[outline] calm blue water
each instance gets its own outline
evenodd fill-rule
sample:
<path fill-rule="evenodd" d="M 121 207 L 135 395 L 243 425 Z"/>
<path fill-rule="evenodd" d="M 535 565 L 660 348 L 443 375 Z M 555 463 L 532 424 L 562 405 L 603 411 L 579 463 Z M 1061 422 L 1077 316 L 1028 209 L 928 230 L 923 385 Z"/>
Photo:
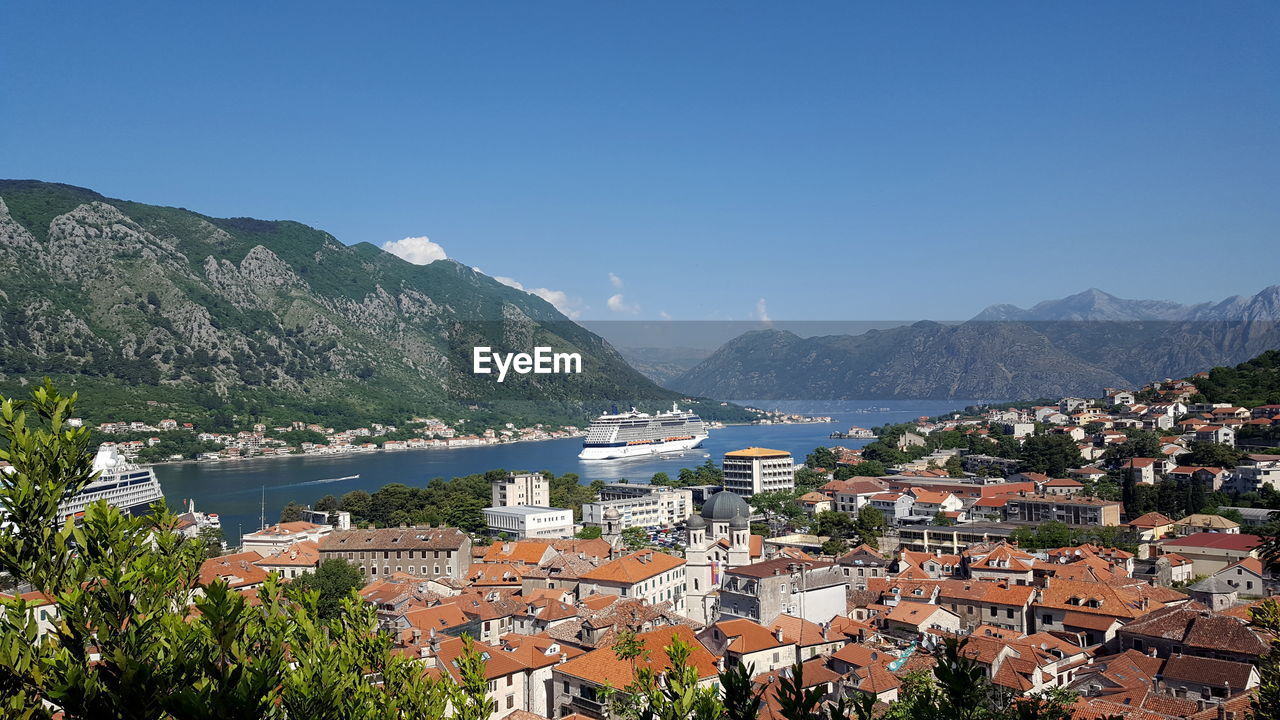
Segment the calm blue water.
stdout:
<path fill-rule="evenodd" d="M 933 416 L 964 407 L 972 401 L 891 401 L 879 400 L 820 405 L 812 403 L 767 403 L 764 408 L 837 418 L 830 424 L 734 426 L 712 431 L 703 447 L 684 453 L 619 461 L 579 462 L 580 438 L 449 450 L 424 449 L 330 457 L 286 457 L 230 462 L 157 465 L 155 469 L 170 506 L 177 509 L 190 497 L 200 511 L 220 513 L 228 542 L 236 543 L 241 533 L 257 530 L 264 488 L 267 522 L 275 522 L 282 507 L 290 501 L 309 504 L 328 494 L 339 496 L 353 490 L 374 491 L 386 484 L 424 485 L 435 477 L 452 478 L 497 468 L 579 474 L 585 484 L 597 479 L 613 483 L 624 477 L 634 482 L 647 480 L 661 470 L 674 477 L 681 468 L 702 464 L 708 458 L 719 461 L 724 452 L 754 445 L 790 451 L 800 460 L 820 444 L 862 447 L 866 440 L 829 440 L 828 434 L 855 424 L 866 428 L 913 419 L 922 415 Z M 868 407 L 891 408 L 886 412 L 855 412 Z M 358 474 L 358 479 L 334 480 Z"/>

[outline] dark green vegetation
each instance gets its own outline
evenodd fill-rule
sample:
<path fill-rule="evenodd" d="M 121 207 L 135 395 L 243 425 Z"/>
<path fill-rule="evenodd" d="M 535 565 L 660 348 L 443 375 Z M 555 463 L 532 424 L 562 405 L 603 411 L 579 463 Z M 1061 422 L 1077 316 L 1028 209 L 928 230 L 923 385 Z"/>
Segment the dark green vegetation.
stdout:
<path fill-rule="evenodd" d="M 1209 371 L 1209 377 L 1191 378 L 1199 391 L 1201 398 L 1192 399 L 1218 403 L 1229 403 L 1236 406 L 1249 407 L 1272 404 L 1280 404 L 1280 350 L 1270 350 L 1254 358 L 1233 367 L 1216 367 Z"/>
<path fill-rule="evenodd" d="M 87 397 L 79 410 L 91 421 L 126 419 L 153 422 L 164 417 L 193 421 L 204 427 L 306 420 L 343 428 L 378 422 L 400 423 L 417 414 L 471 420 L 473 427 L 504 423 L 562 422 L 580 425 L 614 403 L 656 410 L 682 398 L 639 375 L 601 338 L 581 328 L 540 298 L 509 287 L 452 260 L 416 266 L 367 243 L 347 247 L 327 233 L 295 222 L 213 218 L 186 210 L 111 199 L 84 188 L 33 181 L 0 181 L 0 391 L 12 392 L 47 375 Z M 471 372 L 472 347 L 481 345 L 503 352 L 530 352 L 536 345 L 583 355 L 582 375 L 509 375 L 504 382 Z M 753 417 L 740 408 L 707 402 L 693 405 L 708 420 L 744 421 Z"/>
<path fill-rule="evenodd" d="M 1075 546 L 1088 543 L 1104 547 L 1113 547 L 1137 553 L 1137 545 L 1128 539 L 1125 528 L 1117 526 L 1105 526 L 1074 528 L 1057 521 L 1049 521 L 1033 527 L 1018 527 L 1010 539 L 1017 541 L 1020 547 L 1028 550 L 1049 549 Z"/>
<path fill-rule="evenodd" d="M 328 496 L 322 498 L 314 505 L 317 510 L 339 510 L 351 512 L 353 524 L 367 525 L 371 523 L 380 527 L 392 527 L 402 525 L 423 525 L 457 527 L 466 531 L 479 533 L 486 529 L 482 512 L 491 502 L 490 479 L 505 476 L 506 470 L 492 470 L 482 474 L 474 474 L 449 480 L 435 478 L 424 487 L 413 487 L 398 483 L 387 484 L 373 493 L 358 490 L 346 493 L 339 498 Z M 570 473 L 555 477 L 550 471 L 542 471 L 550 480 L 550 500 L 553 507 L 573 509 L 576 519 L 581 519 L 581 504 L 596 501 L 598 490 L 591 486 L 578 484 L 578 475 Z"/>
<path fill-rule="evenodd" d="M 188 460 L 195 457 L 202 452 L 215 452 L 222 449 L 222 445 L 209 441 L 201 441 L 194 432 L 180 431 L 163 431 L 151 433 L 118 433 L 108 436 L 95 433 L 94 438 L 100 441 L 124 442 L 136 440 L 147 441 L 151 438 L 159 438 L 160 443 L 147 446 L 138 451 L 138 461 L 142 463 L 164 462 L 177 454 Z"/>
<path fill-rule="evenodd" d="M 712 460 L 708 459 L 701 465 L 694 468 L 682 468 L 674 480 L 665 472 L 655 473 L 649 483 L 671 487 L 685 487 L 701 485 L 722 485 L 724 480 L 724 474 L 721 468 Z"/>
<path fill-rule="evenodd" d="M 81 489 L 93 478 L 89 430 L 64 424 L 77 409 L 50 386 L 41 386 L 25 404 L 4 398 L 0 412 L 0 459 L 12 464 L 13 472 L 0 473 L 0 501 L 7 509 L 7 522 L 0 526 L 0 570 L 52 600 L 53 608 L 41 608 L 19 597 L 0 597 L 0 717 L 17 720 L 101 720 L 211 720 L 219 718 L 346 720 L 413 720 L 443 717 L 446 708 L 485 707 L 484 672 L 478 653 L 466 652 L 461 660 L 463 683 L 427 677 L 418 661 L 391 653 L 391 636 L 379 632 L 376 610 L 349 592 L 327 622 L 319 614 L 320 593 L 271 578 L 258 591 L 255 605 L 219 579 L 195 595 L 205 548 L 201 540 L 187 540 L 173 531 L 177 519 L 158 506 L 150 516 L 133 518 L 102 502 L 89 506 L 80 525 L 60 524 L 58 504 Z M 51 609 L 60 622 L 38 641 L 38 617 Z M 461 712 L 458 717 L 479 720 L 489 715 Z"/>
<path fill-rule="evenodd" d="M 341 616 L 343 600 L 365 585 L 363 574 L 359 567 L 340 559 L 329 559 L 320 563 L 314 571 L 304 573 L 291 581 L 290 590 L 299 589 L 318 592 L 317 610 L 319 617 L 326 620 L 331 620 Z"/>
<path fill-rule="evenodd" d="M 925 321 L 856 335 L 835 335 L 803 338 L 786 330 L 754 330 L 729 341 L 702 362 L 666 385 L 685 392 L 718 397 L 803 400 L 902 398 L 974 398 L 1011 400 L 1078 395 L 1092 398 L 1104 387 L 1137 387 L 1165 377 L 1181 377 L 1209 366 L 1239 362 L 1280 345 L 1280 286 L 1272 286 L 1249 298 L 1237 298 L 1214 305 L 1187 307 L 1119 300 L 1094 292 L 1061 301 L 1060 307 L 1030 311 L 985 313 L 967 322 L 951 325 Z"/>
<path fill-rule="evenodd" d="M 812 528 L 813 534 L 831 538 L 824 544 L 823 553 L 830 555 L 839 555 L 854 545 L 865 544 L 877 549 L 879 540 L 887 529 L 887 522 L 883 513 L 870 505 L 866 505 L 858 511 L 857 517 L 852 517 L 846 513 L 835 511 L 826 511 L 816 514 Z"/>
<path fill-rule="evenodd" d="M 969 454 L 982 454 L 1018 460 L 1022 472 L 1038 472 L 1057 477 L 1063 476 L 1068 469 L 1083 466 L 1083 460 L 1073 440 L 1069 436 L 1048 434 L 1040 426 L 1035 434 L 1021 441 L 1002 434 L 999 427 L 991 427 L 989 435 L 967 434 L 957 430 L 951 430 L 920 435 L 924 443 L 917 445 L 900 442 L 909 433 L 915 433 L 915 425 L 908 423 L 876 428 L 878 439 L 863 448 L 862 458 L 879 464 L 862 469 L 865 462 L 850 469 L 857 475 L 869 475 L 876 469 L 881 475 L 885 466 L 916 460 L 940 449 L 960 449 Z M 941 467 L 954 476 L 961 476 L 960 459 L 950 459 Z M 806 462 L 827 460 L 827 450 L 820 448 L 809 456 Z"/>

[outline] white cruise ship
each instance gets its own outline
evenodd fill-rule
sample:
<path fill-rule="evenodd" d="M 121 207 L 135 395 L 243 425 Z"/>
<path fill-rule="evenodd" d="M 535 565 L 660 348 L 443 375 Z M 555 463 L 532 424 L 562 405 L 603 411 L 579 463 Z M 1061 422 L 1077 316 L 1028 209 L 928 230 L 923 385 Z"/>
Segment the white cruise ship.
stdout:
<path fill-rule="evenodd" d="M 80 516 L 89 504 L 98 500 L 104 500 L 109 504 L 135 515 L 145 514 L 153 503 L 163 500 L 163 493 L 153 470 L 149 467 L 140 467 L 127 461 L 114 444 L 105 444 L 99 447 L 93 463 L 93 470 L 101 474 L 75 496 L 63 502 L 60 508 L 60 517 Z"/>
<path fill-rule="evenodd" d="M 682 451 L 698 447 L 709 435 L 701 418 L 690 411 L 682 411 L 674 403 L 671 411 L 654 415 L 638 412 L 634 408 L 628 412 L 605 414 L 595 419 L 588 429 L 579 458 L 585 460 L 608 460 Z"/>

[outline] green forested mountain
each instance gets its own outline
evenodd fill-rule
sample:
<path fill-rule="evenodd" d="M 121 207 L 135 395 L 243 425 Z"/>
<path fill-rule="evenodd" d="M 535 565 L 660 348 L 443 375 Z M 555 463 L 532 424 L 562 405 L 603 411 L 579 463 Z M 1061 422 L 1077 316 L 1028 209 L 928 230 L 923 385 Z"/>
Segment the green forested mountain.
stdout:
<path fill-rule="evenodd" d="M 1246 407 L 1273 404 L 1280 404 L 1280 351 L 1273 350 L 1233 367 L 1214 367 L 1207 377 L 1190 378 L 1207 402 L 1224 403 Z"/>
<path fill-rule="evenodd" d="M 111 199 L 87 189 L 53 183 L 0 180 L 0 389 L 9 394 L 48 374 L 65 389 L 87 390 L 81 409 L 89 419 L 157 419 L 165 416 L 268 421 L 311 418 L 342 424 L 433 414 L 451 418 L 580 421 L 614 403 L 654 407 L 682 398 L 637 374 L 604 340 L 576 325 L 545 301 L 448 260 L 415 266 L 368 243 L 346 246 L 327 233 L 296 222 L 210 217 L 183 209 Z M 484 344 L 504 352 L 526 352 L 540 345 L 583 355 L 582 375 L 508 375 L 504 383 L 471 372 L 471 347 Z M 709 403 L 697 408 L 707 416 L 741 420 L 740 410 Z"/>

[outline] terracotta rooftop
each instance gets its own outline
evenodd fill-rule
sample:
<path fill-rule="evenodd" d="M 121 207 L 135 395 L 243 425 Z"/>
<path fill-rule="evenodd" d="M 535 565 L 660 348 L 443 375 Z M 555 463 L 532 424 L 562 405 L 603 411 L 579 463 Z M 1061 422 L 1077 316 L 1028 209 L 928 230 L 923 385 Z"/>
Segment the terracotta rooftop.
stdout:
<path fill-rule="evenodd" d="M 651 550 L 642 550 L 616 559 L 582 575 L 581 580 L 585 581 L 630 584 L 639 583 L 685 564 L 684 559 Z"/>
<path fill-rule="evenodd" d="M 328 535 L 320 544 L 320 551 L 405 550 L 448 550 L 457 551 L 470 540 L 463 532 L 454 528 L 382 528 L 380 529 L 355 529 L 344 531 L 336 531 Z"/>
<path fill-rule="evenodd" d="M 1172 540 L 1165 541 L 1162 547 L 1210 548 L 1245 552 L 1250 551 L 1261 545 L 1262 541 L 1258 536 L 1248 534 L 1218 533 L 1201 532 Z"/>
<path fill-rule="evenodd" d="M 691 628 L 684 626 L 674 626 L 639 634 L 635 637 L 642 644 L 644 651 L 636 661 L 636 667 L 650 667 L 657 673 L 670 669 L 670 662 L 663 648 L 669 646 L 676 636 L 693 648 L 687 664 L 694 668 L 701 679 L 710 678 L 718 675 L 717 660 L 694 635 Z M 559 672 L 586 680 L 597 685 L 608 685 L 615 688 L 627 687 L 635 677 L 631 661 L 619 659 L 612 646 L 592 651 L 558 666 Z"/>

